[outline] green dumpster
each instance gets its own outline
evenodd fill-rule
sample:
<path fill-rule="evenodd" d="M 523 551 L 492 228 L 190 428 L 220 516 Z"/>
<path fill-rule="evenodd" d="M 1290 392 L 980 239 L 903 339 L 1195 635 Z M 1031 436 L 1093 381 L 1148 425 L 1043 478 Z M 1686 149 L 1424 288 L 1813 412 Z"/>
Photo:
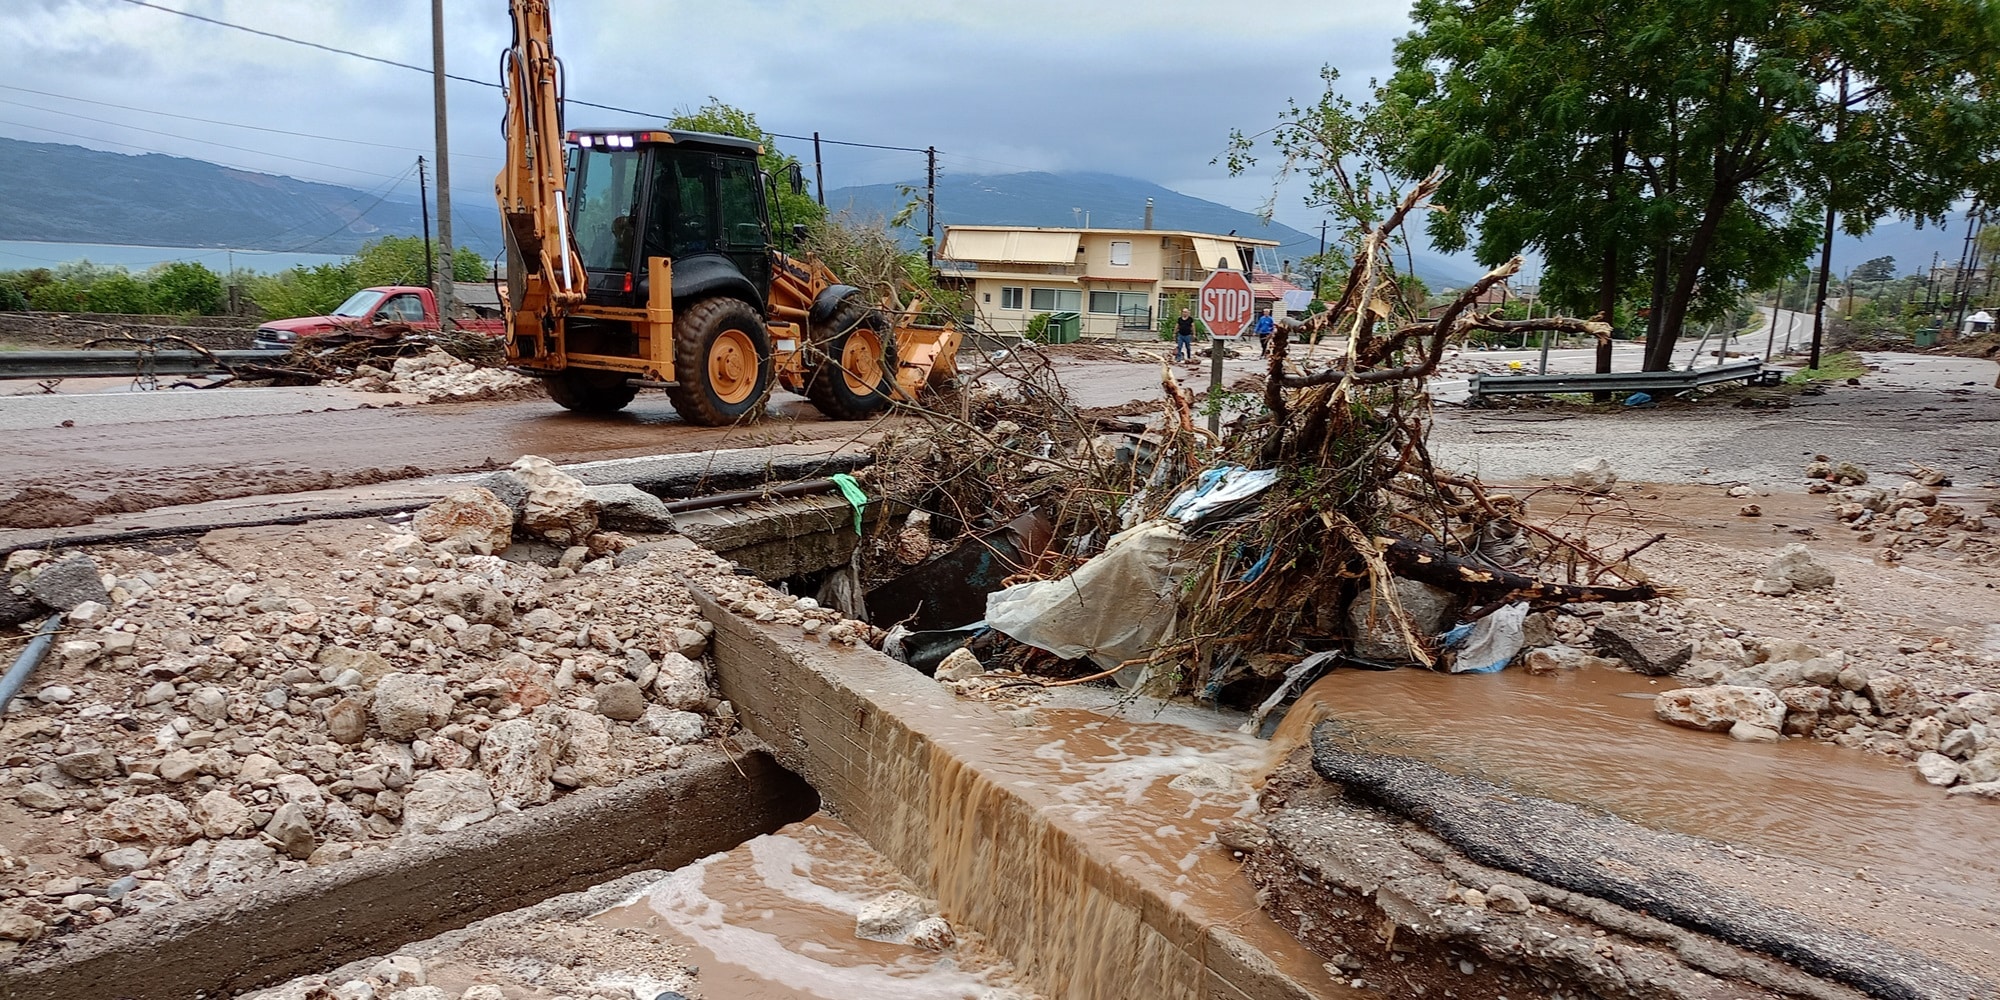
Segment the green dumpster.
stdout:
<path fill-rule="evenodd" d="M 1936 346 L 1940 339 L 1940 331 L 1934 327 L 1928 327 L 1917 330 L 1913 335 L 1913 346 L 1920 348 L 1927 348 Z"/>
<path fill-rule="evenodd" d="M 1073 311 L 1052 312 L 1045 332 L 1046 342 L 1053 344 L 1066 344 L 1078 342 L 1081 335 L 1081 314 Z"/>

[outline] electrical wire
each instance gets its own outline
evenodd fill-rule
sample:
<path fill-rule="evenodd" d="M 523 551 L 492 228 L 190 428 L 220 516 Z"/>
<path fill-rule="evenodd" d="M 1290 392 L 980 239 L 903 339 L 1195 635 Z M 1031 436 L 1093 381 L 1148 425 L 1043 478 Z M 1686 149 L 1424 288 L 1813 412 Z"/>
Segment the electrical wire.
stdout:
<path fill-rule="evenodd" d="M 431 68 L 314 42 L 179 10 L 143 0 L 123 0 L 132 5 L 188 18 L 213 25 L 328 52 L 431 75 Z M 633 115 L 645 118 L 664 119 L 671 117 L 659 113 L 568 98 L 563 103 Z M 926 153 L 928 149 L 820 138 L 823 144 L 909 152 Z M 495 82 L 447 72 L 443 74 L 447 79 L 501 90 L 502 85 Z M 813 142 L 813 137 L 773 132 L 773 137 Z"/>
<path fill-rule="evenodd" d="M 0 104 L 64 116 L 125 129 L 264 156 L 297 162 L 333 167 L 354 173 L 386 178 L 394 175 L 336 164 L 329 164 L 325 160 L 304 158 L 247 147 L 233 145 L 99 118 L 0 98 Z"/>
<path fill-rule="evenodd" d="M 1 89 L 133 112 L 220 126 L 290 136 L 409 152 L 425 153 L 427 149 L 288 130 L 200 117 L 107 102 L 4 84 L 0 84 Z M 496 161 L 502 158 L 456 152 L 452 155 Z"/>

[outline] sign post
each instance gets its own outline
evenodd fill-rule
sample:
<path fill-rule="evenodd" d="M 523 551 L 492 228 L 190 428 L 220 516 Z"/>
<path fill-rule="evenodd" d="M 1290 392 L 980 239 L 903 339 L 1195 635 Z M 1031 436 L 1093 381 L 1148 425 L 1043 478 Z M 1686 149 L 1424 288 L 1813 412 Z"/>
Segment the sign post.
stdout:
<path fill-rule="evenodd" d="M 1211 371 L 1209 431 L 1219 435 L 1221 411 L 1220 400 L 1222 385 L 1224 342 L 1236 340 L 1243 335 L 1252 320 L 1254 298 L 1246 275 L 1230 268 L 1227 260 L 1223 259 L 1200 288 L 1198 295 L 1198 315 L 1211 336 Z"/>

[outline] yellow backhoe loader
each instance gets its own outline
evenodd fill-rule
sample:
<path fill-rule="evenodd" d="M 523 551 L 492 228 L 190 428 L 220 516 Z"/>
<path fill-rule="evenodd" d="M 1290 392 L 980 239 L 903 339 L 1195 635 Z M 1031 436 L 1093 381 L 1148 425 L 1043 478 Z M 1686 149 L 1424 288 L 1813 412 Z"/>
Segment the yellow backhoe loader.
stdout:
<path fill-rule="evenodd" d="M 742 139 L 652 126 L 564 129 L 562 67 L 552 51 L 548 0 L 511 0 L 514 40 L 504 57 L 506 165 L 495 180 L 509 264 L 504 302 L 509 363 L 518 371 L 541 377 L 555 402 L 575 412 L 602 413 L 620 410 L 643 388 L 664 388 L 684 421 L 705 426 L 730 424 L 759 416 L 774 383 L 805 396 L 830 419 L 866 419 L 952 375 L 961 333 L 948 322 L 920 321 L 922 306 L 872 298 L 843 283 L 814 256 L 794 252 L 804 227 L 773 240 L 774 180 L 759 169 L 760 144 Z M 799 191 L 803 180 L 795 170 L 785 180 Z"/>

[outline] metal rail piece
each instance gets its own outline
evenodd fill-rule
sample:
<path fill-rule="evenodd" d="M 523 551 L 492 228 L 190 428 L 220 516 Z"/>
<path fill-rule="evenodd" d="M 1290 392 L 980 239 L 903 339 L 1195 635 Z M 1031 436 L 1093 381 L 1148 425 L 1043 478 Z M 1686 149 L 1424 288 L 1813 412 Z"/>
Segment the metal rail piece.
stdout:
<path fill-rule="evenodd" d="M 35 379 L 197 374 L 218 370 L 217 361 L 228 365 L 267 363 L 284 355 L 282 351 L 254 350 L 226 350 L 213 352 L 214 360 L 198 352 L 188 351 L 77 350 L 73 351 L 0 351 L 0 379 Z"/>
<path fill-rule="evenodd" d="M 1470 396 L 1475 399 L 1483 396 L 1611 391 L 1642 391 L 1656 394 L 1679 392 L 1728 382 L 1757 379 L 1764 370 L 1762 359 L 1751 359 L 1689 371 L 1669 371 L 1587 374 L 1512 375 L 1472 374 L 1468 378 Z"/>

